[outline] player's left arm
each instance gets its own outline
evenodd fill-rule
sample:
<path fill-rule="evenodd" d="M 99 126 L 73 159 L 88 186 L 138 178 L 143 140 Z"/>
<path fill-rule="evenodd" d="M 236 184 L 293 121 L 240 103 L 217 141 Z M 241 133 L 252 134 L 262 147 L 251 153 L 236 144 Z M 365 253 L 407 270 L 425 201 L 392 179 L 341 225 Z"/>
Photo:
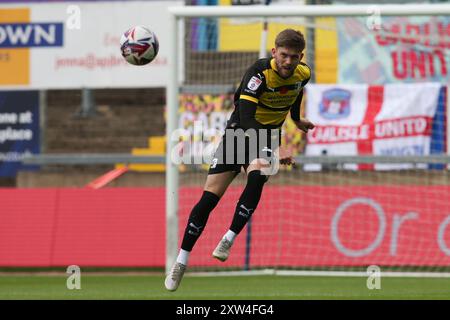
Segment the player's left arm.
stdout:
<path fill-rule="evenodd" d="M 302 132 L 307 133 L 309 129 L 314 129 L 314 124 L 306 118 L 304 118 L 300 116 L 300 112 L 301 104 L 303 96 L 303 88 L 295 100 L 295 101 L 291 106 L 290 110 L 291 118 L 295 124 L 297 128 L 301 130 Z"/>
<path fill-rule="evenodd" d="M 300 116 L 300 112 L 301 104 L 303 97 L 303 88 L 294 102 L 291 106 L 290 110 L 291 118 L 295 124 L 298 129 L 305 133 L 309 130 L 314 128 L 314 124 L 307 119 Z M 287 149 L 281 146 L 280 147 L 279 152 L 280 164 L 295 164 L 295 162 L 291 152 Z M 308 82 L 306 80 L 305 84 Z"/>

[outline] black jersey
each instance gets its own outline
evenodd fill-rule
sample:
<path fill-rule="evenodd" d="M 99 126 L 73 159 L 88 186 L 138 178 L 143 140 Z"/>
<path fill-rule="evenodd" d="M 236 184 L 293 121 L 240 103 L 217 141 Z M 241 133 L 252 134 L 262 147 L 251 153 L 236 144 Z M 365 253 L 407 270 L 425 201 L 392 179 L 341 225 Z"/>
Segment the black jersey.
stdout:
<path fill-rule="evenodd" d="M 264 58 L 256 61 L 247 71 L 234 95 L 234 99 L 235 109 L 230 118 L 227 127 L 240 127 L 240 122 L 239 109 L 245 107 L 245 103 L 248 101 L 256 103 L 256 111 L 254 115 L 255 120 L 264 128 L 280 128 L 284 122 L 287 115 L 292 107 L 298 113 L 303 93 L 303 88 L 309 80 L 311 75 L 311 70 L 307 64 L 301 62 L 295 70 L 292 76 L 286 79 L 279 76 L 274 58 Z"/>

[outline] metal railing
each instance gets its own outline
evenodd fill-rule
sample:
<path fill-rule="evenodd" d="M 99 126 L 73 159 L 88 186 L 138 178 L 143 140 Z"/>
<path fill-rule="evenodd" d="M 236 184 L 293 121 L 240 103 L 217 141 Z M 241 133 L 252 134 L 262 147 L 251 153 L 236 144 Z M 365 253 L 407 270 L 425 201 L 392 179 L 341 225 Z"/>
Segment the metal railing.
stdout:
<path fill-rule="evenodd" d="M 34 165 L 88 165 L 111 164 L 123 163 L 130 164 L 140 163 L 143 164 L 166 164 L 166 156 L 139 156 L 119 153 L 103 154 L 84 153 L 74 154 L 63 153 L 61 154 L 44 154 L 28 156 L 23 159 L 23 164 Z M 422 163 L 429 164 L 450 164 L 450 155 L 442 154 L 419 156 L 296 156 L 295 160 L 297 164 L 346 164 L 350 163 L 355 164 L 403 164 L 401 163 L 418 164 Z"/>

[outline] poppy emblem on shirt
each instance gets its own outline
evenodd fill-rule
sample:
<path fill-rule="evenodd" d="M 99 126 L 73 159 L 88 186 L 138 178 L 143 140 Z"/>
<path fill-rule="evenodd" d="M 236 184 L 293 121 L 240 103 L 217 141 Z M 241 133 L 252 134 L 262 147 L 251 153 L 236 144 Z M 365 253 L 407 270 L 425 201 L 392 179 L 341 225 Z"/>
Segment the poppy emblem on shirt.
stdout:
<path fill-rule="evenodd" d="M 285 94 L 290 90 L 286 87 L 281 87 L 279 92 L 281 93 L 279 94 Z"/>

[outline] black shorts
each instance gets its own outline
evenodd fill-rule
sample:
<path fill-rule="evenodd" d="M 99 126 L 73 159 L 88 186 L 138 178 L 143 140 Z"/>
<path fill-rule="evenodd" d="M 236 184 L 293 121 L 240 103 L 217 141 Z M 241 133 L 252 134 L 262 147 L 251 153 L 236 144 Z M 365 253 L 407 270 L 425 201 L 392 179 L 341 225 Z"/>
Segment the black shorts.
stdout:
<path fill-rule="evenodd" d="M 208 174 L 214 174 L 231 171 L 237 174 L 241 172 L 242 166 L 245 170 L 251 162 L 256 159 L 264 159 L 270 163 L 274 162 L 274 152 L 280 144 L 281 140 L 280 129 L 272 130 L 261 129 L 256 135 L 255 131 L 249 133 L 241 129 L 227 129 L 221 140 L 219 145 L 215 152 L 211 162 Z"/>

